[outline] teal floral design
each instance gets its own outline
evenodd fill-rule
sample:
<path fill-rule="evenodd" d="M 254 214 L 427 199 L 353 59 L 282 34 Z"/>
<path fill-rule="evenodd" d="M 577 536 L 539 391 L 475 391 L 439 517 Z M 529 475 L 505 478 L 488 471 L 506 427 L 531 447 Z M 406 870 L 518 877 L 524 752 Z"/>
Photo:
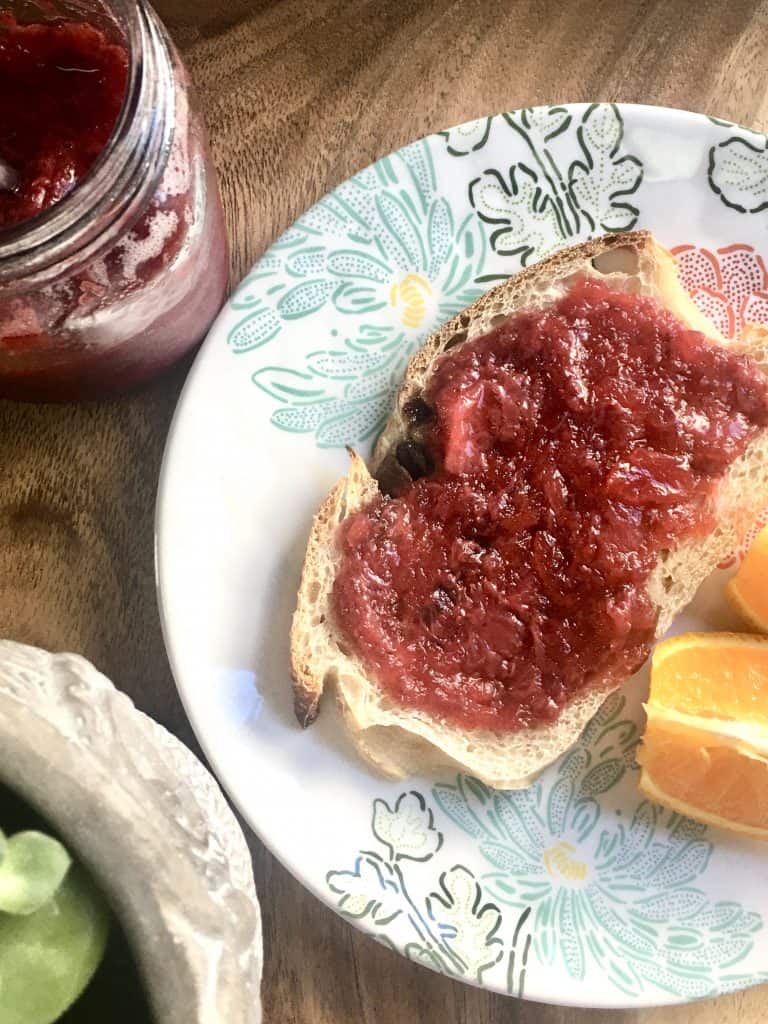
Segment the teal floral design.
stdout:
<path fill-rule="evenodd" d="M 500 115 L 517 138 L 519 157 L 508 169 L 487 169 L 469 184 L 469 198 L 480 219 L 493 228 L 489 244 L 497 254 L 517 258 L 521 267 L 572 241 L 602 232 L 627 230 L 635 225 L 640 211 L 627 199 L 638 190 L 644 173 L 640 159 L 623 151 L 624 118 L 615 104 L 592 104 L 577 120 L 566 107 L 537 107 Z M 448 137 L 448 151 L 457 156 L 457 141 Z M 579 155 L 572 159 L 575 141 Z"/>
<path fill-rule="evenodd" d="M 471 212 L 458 219 L 439 189 L 428 142 L 420 142 L 384 159 L 349 180 L 305 214 L 271 249 L 234 296 L 231 307 L 241 314 L 227 336 L 233 353 L 249 353 L 274 341 L 286 324 L 303 320 L 320 343 L 298 366 L 269 362 L 252 373 L 254 383 L 278 403 L 271 422 L 284 431 L 313 434 L 319 447 L 333 447 L 364 441 L 379 431 L 389 412 L 408 357 L 435 327 L 477 298 L 484 286 L 479 283 L 486 249 L 484 235 Z"/>
<path fill-rule="evenodd" d="M 554 780 L 540 781 L 526 791 L 496 792 L 464 775 L 453 785 L 435 785 L 432 795 L 447 816 L 477 841 L 480 852 L 492 870 L 480 879 L 499 904 L 531 909 L 532 953 L 540 966 L 561 965 L 573 979 L 585 980 L 591 973 L 607 979 L 624 994 L 634 997 L 652 987 L 685 999 L 713 995 L 768 978 L 740 973 L 733 969 L 748 956 L 763 922 L 760 916 L 731 901 L 712 902 L 696 882 L 706 873 L 713 851 L 706 828 L 641 800 L 626 820 L 605 806 L 605 795 L 634 770 L 633 751 L 639 736 L 636 723 L 623 717 L 624 699 L 616 696 L 605 704 L 584 732 L 576 747 L 560 761 Z"/>
<path fill-rule="evenodd" d="M 413 791 L 401 794 L 392 806 L 380 798 L 374 802 L 371 829 L 382 850 L 361 850 L 351 869 L 330 871 L 325 878 L 341 915 L 358 922 L 363 920 L 380 942 L 413 960 L 445 974 L 479 982 L 487 971 L 500 963 L 504 955 L 504 944 L 499 934 L 502 924 L 502 913 L 495 904 L 487 900 L 481 886 L 467 866 L 455 865 L 440 873 L 432 887 L 418 879 L 411 886 L 413 872 L 431 862 L 443 845 L 443 835 L 435 826 L 433 815 L 421 793 Z M 411 888 L 430 892 L 422 901 L 411 897 Z"/>
<path fill-rule="evenodd" d="M 437 971 L 523 996 L 529 973 L 550 977 L 565 976 L 588 987 L 610 985 L 625 997 L 653 999 L 659 991 L 683 1000 L 716 995 L 768 980 L 768 972 L 754 973 L 744 968 L 763 924 L 762 917 L 733 900 L 712 900 L 702 883 L 715 853 L 705 827 L 633 796 L 637 767 L 633 758 L 640 731 L 628 714 L 623 696 L 610 697 L 589 724 L 575 747 L 547 775 L 527 790 L 500 792 L 462 774 L 452 784 L 436 784 L 432 790 L 433 806 L 472 840 L 489 870 L 478 876 L 466 865 L 446 863 L 445 836 L 427 800 L 419 791 L 402 792 L 393 803 L 375 799 L 370 827 L 376 849 L 360 849 L 349 867 L 328 872 L 326 882 L 339 913 L 361 925 L 385 945 Z"/>

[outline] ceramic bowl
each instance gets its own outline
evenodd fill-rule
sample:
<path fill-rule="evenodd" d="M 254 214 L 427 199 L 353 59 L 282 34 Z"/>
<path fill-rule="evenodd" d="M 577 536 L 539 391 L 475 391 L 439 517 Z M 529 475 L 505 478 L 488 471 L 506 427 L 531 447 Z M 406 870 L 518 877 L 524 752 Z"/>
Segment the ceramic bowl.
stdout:
<path fill-rule="evenodd" d="M 262 956 L 261 920 L 248 849 L 241 830 L 212 776 L 186 747 L 140 711 L 85 659 L 71 654 L 54 654 L 8 641 L 0 641 L 0 781 L 26 800 L 50 822 L 95 877 L 109 899 L 132 948 L 157 1024 L 260 1024 L 260 987 Z"/>

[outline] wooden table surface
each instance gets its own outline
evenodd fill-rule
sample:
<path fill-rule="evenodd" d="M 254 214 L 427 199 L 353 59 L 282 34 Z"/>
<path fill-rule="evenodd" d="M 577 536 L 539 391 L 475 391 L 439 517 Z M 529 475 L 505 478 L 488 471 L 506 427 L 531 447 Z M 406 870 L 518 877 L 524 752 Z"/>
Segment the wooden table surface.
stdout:
<path fill-rule="evenodd" d="M 453 0 L 158 0 L 156 5 L 188 60 L 208 116 L 233 246 L 235 278 L 309 205 L 370 161 L 425 133 L 494 111 L 566 100 L 612 100 L 680 106 L 768 130 L 768 4 L 749 0 L 656 0 Z M 57 407 L 0 405 L 0 636 L 86 654 L 146 711 L 196 747 L 172 682 L 160 632 L 154 586 L 153 511 L 158 471 L 169 421 L 185 376 L 182 368 L 133 397 L 104 403 Z M 656 1011 L 598 1012 L 522 1003 L 462 986 L 408 963 L 360 934 L 307 894 L 253 837 L 251 845 L 265 922 L 265 1019 L 268 1024 L 490 1024 L 494 1022 L 657 1024 L 757 1024 L 768 1017 L 768 987 L 709 1002 Z"/>

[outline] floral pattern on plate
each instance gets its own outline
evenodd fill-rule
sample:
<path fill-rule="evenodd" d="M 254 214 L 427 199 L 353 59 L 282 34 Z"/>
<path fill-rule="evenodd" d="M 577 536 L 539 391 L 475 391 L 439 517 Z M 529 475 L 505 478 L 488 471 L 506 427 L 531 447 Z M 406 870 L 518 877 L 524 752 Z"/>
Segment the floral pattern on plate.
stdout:
<path fill-rule="evenodd" d="M 764 928 L 762 917 L 732 900 L 711 901 L 702 885 L 715 850 L 705 827 L 640 799 L 611 807 L 611 792 L 638 771 L 633 757 L 640 735 L 638 724 L 626 715 L 625 698 L 615 694 L 600 708 L 573 749 L 558 761 L 553 778 L 519 791 L 495 791 L 469 776 L 459 775 L 454 783 L 434 785 L 431 796 L 442 815 L 473 839 L 488 870 L 479 877 L 462 863 L 441 871 L 435 865 L 446 840 L 425 797 L 416 790 L 402 793 L 391 806 L 383 799 L 374 800 L 371 831 L 379 849 L 360 849 L 348 868 L 329 871 L 325 880 L 341 914 L 358 922 L 364 919 L 379 941 L 438 971 L 479 983 L 487 972 L 506 972 L 507 992 L 524 995 L 526 977 L 558 967 L 577 982 L 600 978 L 629 998 L 652 988 L 690 1000 L 741 987 L 752 977 L 737 970 L 753 949 L 755 935 Z"/>
<path fill-rule="evenodd" d="M 768 272 L 762 257 L 753 246 L 741 243 L 735 243 L 712 250 L 692 245 L 679 245 L 671 250 L 678 262 L 680 278 L 698 307 L 712 322 L 725 337 L 738 337 L 747 323 L 768 324 Z"/>
<path fill-rule="evenodd" d="M 336 447 L 364 441 L 377 432 L 388 415 L 408 358 L 433 328 L 475 300 L 485 288 L 478 282 L 484 262 L 485 239 L 471 214 L 459 219 L 437 187 L 434 164 L 427 143 L 417 143 L 361 172 L 305 214 L 277 244 L 240 288 L 232 306 L 244 313 L 227 336 L 233 352 L 248 352 L 276 338 L 284 323 L 311 318 L 330 306 L 339 325 L 326 332 L 316 317 L 312 331 L 323 346 L 308 353 L 300 370 L 270 363 L 254 371 L 252 381 L 278 404 L 271 422 L 284 431 L 313 434 L 319 447 Z"/>
<path fill-rule="evenodd" d="M 708 171 L 709 186 L 725 205 L 741 213 L 760 213 L 768 209 L 768 136 L 716 119 L 710 119 L 716 124 L 735 129 L 739 132 L 712 146 L 709 152 Z"/>
<path fill-rule="evenodd" d="M 625 700 L 617 695 L 608 700 L 588 725 L 575 747 L 559 761 L 552 778 L 521 791 L 497 792 L 463 775 L 453 786 L 436 785 L 433 796 L 447 816 L 477 841 L 479 852 L 492 870 L 480 878 L 493 899 L 519 910 L 530 907 L 534 957 L 542 970 L 557 964 L 577 981 L 597 975 L 630 997 L 651 986 L 684 998 L 697 998 L 742 985 L 745 976 L 734 969 L 752 951 L 755 933 L 763 928 L 762 918 L 733 901 L 711 902 L 700 885 L 715 850 L 704 827 L 642 800 L 612 810 L 605 802 L 607 794 L 635 769 L 633 754 L 640 734 L 635 721 L 623 716 Z"/>
<path fill-rule="evenodd" d="M 420 793 L 412 791 L 401 794 L 391 807 L 382 799 L 374 800 L 371 831 L 381 850 L 360 850 L 350 869 L 329 871 L 326 882 L 342 915 L 357 920 L 366 919 L 378 940 L 412 959 L 443 973 L 480 983 L 485 972 L 501 962 L 505 952 L 504 944 L 498 933 L 502 924 L 502 914 L 497 905 L 489 900 L 471 870 L 463 865 L 454 865 L 437 875 L 430 865 L 427 883 L 422 870 L 417 888 L 428 893 L 422 900 L 411 895 L 414 867 L 431 861 L 443 845 L 444 835 L 435 826 L 433 813 Z"/>
<path fill-rule="evenodd" d="M 623 151 L 623 119 L 618 107 L 612 104 L 592 104 L 576 119 L 567 107 L 538 107 L 501 115 L 501 119 L 523 144 L 519 159 L 506 168 L 490 168 L 469 183 L 470 202 L 481 220 L 492 226 L 491 247 L 500 254 L 518 258 L 520 267 L 576 240 L 601 232 L 630 230 L 636 223 L 640 211 L 628 199 L 638 190 L 644 173 L 640 159 Z M 448 152 L 456 156 L 466 135 L 458 137 L 461 127 L 445 134 Z M 472 148 L 477 149 L 486 142 L 491 128 L 489 124 Z M 479 128 L 469 134 L 470 140 L 478 134 Z M 575 141 L 579 155 L 573 159 Z"/>

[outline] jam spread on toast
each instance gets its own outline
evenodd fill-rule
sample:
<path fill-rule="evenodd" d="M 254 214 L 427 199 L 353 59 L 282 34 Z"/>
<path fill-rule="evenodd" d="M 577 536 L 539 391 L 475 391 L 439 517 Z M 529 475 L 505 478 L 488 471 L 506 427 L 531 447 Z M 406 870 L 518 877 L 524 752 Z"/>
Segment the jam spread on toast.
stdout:
<path fill-rule="evenodd" d="M 381 496 L 342 523 L 339 534 L 342 559 L 332 595 L 334 616 L 346 643 L 393 701 L 464 727 L 511 730 L 554 721 L 565 704 L 590 685 L 626 678 L 646 660 L 658 614 L 647 593 L 648 578 L 664 552 L 713 528 L 711 497 L 717 481 L 768 420 L 768 385 L 754 362 L 690 329 L 650 298 L 611 291 L 598 279 L 583 279 L 545 311 L 522 313 L 440 357 L 420 402 L 431 412 L 421 433 L 432 471 L 408 484 L 397 497 Z"/>

